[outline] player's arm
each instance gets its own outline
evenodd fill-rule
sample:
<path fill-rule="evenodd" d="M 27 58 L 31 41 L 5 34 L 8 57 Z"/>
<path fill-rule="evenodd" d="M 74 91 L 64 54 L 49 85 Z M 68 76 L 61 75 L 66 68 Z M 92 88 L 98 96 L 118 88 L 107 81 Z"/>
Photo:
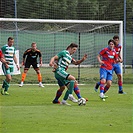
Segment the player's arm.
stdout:
<path fill-rule="evenodd" d="M 0 60 L 5 66 L 7 70 L 9 68 L 8 64 L 10 63 L 3 58 L 5 57 L 1 57 Z"/>
<path fill-rule="evenodd" d="M 3 55 L 2 51 L 0 49 L 0 61 L 4 64 L 7 69 L 9 68 L 8 64 L 9 64 L 8 60 L 7 62 Z"/>
<path fill-rule="evenodd" d="M 42 57 L 39 57 L 39 63 L 41 67 L 42 65 Z"/>
<path fill-rule="evenodd" d="M 99 54 L 98 53 L 97 58 L 98 62 L 102 65 L 103 64 L 105 63 L 101 60 L 101 55 Z"/>
<path fill-rule="evenodd" d="M 78 60 L 73 59 L 72 62 L 72 64 L 78 65 L 81 64 L 85 59 L 86 61 L 87 55 L 88 54 L 85 54 L 82 59 Z"/>
<path fill-rule="evenodd" d="M 101 66 L 102 65 L 104 64 L 104 61 L 101 60 L 101 57 L 105 54 L 107 49 L 105 48 L 103 48 L 99 53 L 97 56 L 97 59 Z"/>
<path fill-rule="evenodd" d="M 13 58 L 17 68 L 19 71 L 19 65 L 18 64 L 16 55 L 14 54 Z"/>
<path fill-rule="evenodd" d="M 52 68 L 57 69 L 58 67 L 57 63 L 56 63 L 58 59 L 58 56 L 56 55 L 53 57 L 52 57 L 49 63 L 49 66 L 54 67 Z"/>
<path fill-rule="evenodd" d="M 42 65 L 42 55 L 40 51 L 39 52 L 39 63 L 41 67 Z"/>
<path fill-rule="evenodd" d="M 29 50 L 28 48 L 23 54 L 23 59 L 21 65 L 24 66 L 25 62 L 26 55 L 28 54 Z"/>
<path fill-rule="evenodd" d="M 121 52 L 120 50 L 118 54 L 119 62 L 122 63 L 123 61 L 121 57 L 120 51 Z"/>
<path fill-rule="evenodd" d="M 116 54 L 115 56 L 115 60 L 118 64 L 118 62 L 122 63 L 123 62 L 122 58 L 118 57 L 120 56 Z"/>

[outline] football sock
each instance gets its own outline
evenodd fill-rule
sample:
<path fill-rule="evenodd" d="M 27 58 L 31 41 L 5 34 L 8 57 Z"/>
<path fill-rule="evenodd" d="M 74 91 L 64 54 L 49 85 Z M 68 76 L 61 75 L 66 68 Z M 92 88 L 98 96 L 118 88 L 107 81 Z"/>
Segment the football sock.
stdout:
<path fill-rule="evenodd" d="M 5 79 L 3 82 L 2 88 L 5 88 L 5 92 L 6 90 L 7 92 L 10 85 Z"/>
<path fill-rule="evenodd" d="M 100 87 L 100 82 L 98 82 L 97 83 Z"/>
<path fill-rule="evenodd" d="M 80 91 L 80 90 L 77 85 L 74 85 L 74 91 L 78 98 L 79 100 L 81 98 Z"/>
<path fill-rule="evenodd" d="M 38 75 L 37 73 L 38 81 L 41 82 L 42 82 L 42 77 L 40 72 Z"/>
<path fill-rule="evenodd" d="M 103 93 L 104 91 L 104 83 L 100 81 L 100 93 Z"/>
<path fill-rule="evenodd" d="M 59 89 L 58 88 L 55 99 L 53 100 L 57 101 L 58 101 L 58 100 L 62 94 L 63 90 Z"/>
<path fill-rule="evenodd" d="M 3 80 L 2 88 L 5 88 L 6 82 L 7 81 Z"/>
<path fill-rule="evenodd" d="M 107 84 L 104 88 L 104 93 L 106 93 L 110 87 L 111 86 L 107 86 Z"/>
<path fill-rule="evenodd" d="M 122 80 L 118 81 L 119 91 L 122 91 L 122 81 L 120 81 Z"/>
<path fill-rule="evenodd" d="M 69 85 L 69 89 L 67 90 L 63 99 L 66 100 L 67 100 L 70 93 L 71 95 L 74 88 L 74 85 L 75 81 L 73 80 L 71 80 Z"/>
<path fill-rule="evenodd" d="M 22 73 L 22 76 L 21 81 L 24 82 L 26 77 L 26 73 Z"/>

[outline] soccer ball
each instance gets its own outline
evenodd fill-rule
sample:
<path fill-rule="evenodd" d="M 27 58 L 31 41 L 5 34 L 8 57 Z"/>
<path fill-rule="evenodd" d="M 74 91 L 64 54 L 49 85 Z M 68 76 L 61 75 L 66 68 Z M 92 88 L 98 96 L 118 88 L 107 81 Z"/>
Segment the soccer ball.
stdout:
<path fill-rule="evenodd" d="M 79 106 L 84 105 L 86 105 L 86 99 L 85 98 L 82 98 L 78 99 L 78 104 Z"/>

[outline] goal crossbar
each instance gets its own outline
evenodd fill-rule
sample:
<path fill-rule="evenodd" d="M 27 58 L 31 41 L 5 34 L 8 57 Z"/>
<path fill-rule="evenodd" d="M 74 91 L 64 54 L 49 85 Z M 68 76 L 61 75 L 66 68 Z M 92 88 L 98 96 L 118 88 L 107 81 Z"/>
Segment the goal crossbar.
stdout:
<path fill-rule="evenodd" d="M 112 21 L 98 20 L 70 20 L 56 19 L 29 19 L 15 18 L 0 18 L 0 21 L 6 21 L 10 22 L 8 21 L 21 22 L 34 22 L 47 23 L 47 22 L 52 23 L 87 23 L 102 24 L 123 24 L 123 21 Z"/>

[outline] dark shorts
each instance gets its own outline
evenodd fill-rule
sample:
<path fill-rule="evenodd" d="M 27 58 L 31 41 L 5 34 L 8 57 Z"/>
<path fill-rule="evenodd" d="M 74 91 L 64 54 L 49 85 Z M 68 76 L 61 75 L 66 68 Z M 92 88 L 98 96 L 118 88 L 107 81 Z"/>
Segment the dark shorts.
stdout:
<path fill-rule="evenodd" d="M 39 68 L 39 64 L 37 62 L 33 63 L 35 62 L 26 62 L 25 64 L 25 68 L 30 68 L 31 65 L 34 69 Z"/>

